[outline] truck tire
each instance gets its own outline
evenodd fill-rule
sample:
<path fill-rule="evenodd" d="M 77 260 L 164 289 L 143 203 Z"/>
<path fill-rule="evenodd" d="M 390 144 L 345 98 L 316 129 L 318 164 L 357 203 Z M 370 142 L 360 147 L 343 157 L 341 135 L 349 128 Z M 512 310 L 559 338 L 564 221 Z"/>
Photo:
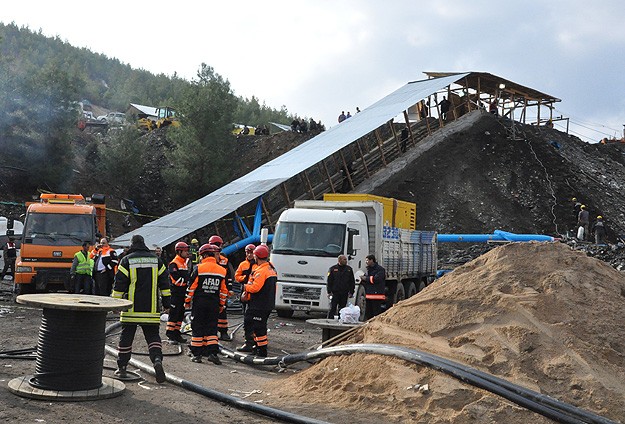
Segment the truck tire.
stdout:
<path fill-rule="evenodd" d="M 290 318 L 293 316 L 294 312 L 292 309 L 278 309 L 276 310 L 278 317 L 285 318 Z"/>
<path fill-rule="evenodd" d="M 413 296 L 417 293 L 417 287 L 414 281 L 411 281 L 407 283 L 407 287 L 405 287 L 406 297 L 407 298 L 409 298 Z"/>
<path fill-rule="evenodd" d="M 393 305 L 400 301 L 405 299 L 406 297 L 404 286 L 403 284 L 399 283 L 398 282 L 393 300 Z"/>
<path fill-rule="evenodd" d="M 424 280 L 420 280 L 418 285 L 417 287 L 417 291 L 419 292 L 423 290 L 426 286 L 426 282 Z"/>
<path fill-rule="evenodd" d="M 360 309 L 360 316 L 359 321 L 365 321 L 365 311 L 366 305 L 365 290 L 363 286 L 359 285 L 354 301 L 355 301 L 355 306 L 358 306 Z"/>

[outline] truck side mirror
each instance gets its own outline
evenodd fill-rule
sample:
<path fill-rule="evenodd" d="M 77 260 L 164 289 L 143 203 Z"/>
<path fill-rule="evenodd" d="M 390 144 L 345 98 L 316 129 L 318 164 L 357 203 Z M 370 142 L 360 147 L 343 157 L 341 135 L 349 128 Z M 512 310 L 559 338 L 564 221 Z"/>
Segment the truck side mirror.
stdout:
<path fill-rule="evenodd" d="M 353 252 L 355 252 L 362 249 L 363 248 L 362 244 L 363 244 L 362 236 L 360 235 L 354 235 L 352 238 L 352 246 Z"/>

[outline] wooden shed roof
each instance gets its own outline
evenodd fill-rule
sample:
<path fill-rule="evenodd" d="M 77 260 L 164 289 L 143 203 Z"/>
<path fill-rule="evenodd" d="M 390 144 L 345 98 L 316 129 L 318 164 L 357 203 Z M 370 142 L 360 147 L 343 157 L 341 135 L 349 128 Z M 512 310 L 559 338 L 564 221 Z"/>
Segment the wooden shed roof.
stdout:
<path fill-rule="evenodd" d="M 482 93 L 487 93 L 492 95 L 496 95 L 500 98 L 507 99 L 522 97 L 528 100 L 538 101 L 541 103 L 549 103 L 560 102 L 561 100 L 555 97 L 532 88 L 524 86 L 512 81 L 489 73 L 481 72 L 470 72 L 467 76 L 456 81 L 456 84 L 473 89 Z M 453 72 L 423 72 L 428 76 L 434 78 L 454 75 L 456 74 L 460 75 L 465 73 Z M 503 91 L 499 87 L 502 83 L 506 85 Z"/>

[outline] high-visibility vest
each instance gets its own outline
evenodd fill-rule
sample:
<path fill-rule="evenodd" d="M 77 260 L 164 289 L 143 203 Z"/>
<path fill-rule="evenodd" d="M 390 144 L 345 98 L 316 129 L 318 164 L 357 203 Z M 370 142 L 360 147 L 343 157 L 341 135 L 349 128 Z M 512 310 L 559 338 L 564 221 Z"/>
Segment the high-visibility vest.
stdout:
<path fill-rule="evenodd" d="M 93 259 L 90 259 L 88 253 L 86 256 L 81 250 L 74 255 L 78 262 L 76 269 L 76 274 L 92 275 L 92 271 L 94 263 Z"/>

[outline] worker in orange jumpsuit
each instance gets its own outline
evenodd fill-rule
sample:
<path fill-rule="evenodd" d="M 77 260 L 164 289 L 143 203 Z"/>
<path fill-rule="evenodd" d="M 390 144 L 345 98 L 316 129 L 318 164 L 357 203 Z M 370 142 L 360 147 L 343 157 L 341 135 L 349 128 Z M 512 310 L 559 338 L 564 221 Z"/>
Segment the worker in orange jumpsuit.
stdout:
<path fill-rule="evenodd" d="M 252 273 L 256 267 L 256 262 L 254 256 L 254 251 L 256 247 L 254 244 L 248 244 L 245 248 L 246 259 L 240 263 L 236 270 L 234 280 L 241 286 L 239 295 L 243 292 L 243 287 L 247 284 Z M 244 315 L 247 307 L 247 302 L 241 301 L 243 311 Z M 253 338 L 246 339 L 246 343 L 253 346 Z"/>
<path fill-rule="evenodd" d="M 254 249 L 254 255 L 257 265 L 252 274 L 249 282 L 245 285 L 242 297 L 248 299 L 248 307 L 245 313 L 244 320 L 244 328 L 246 336 L 246 340 L 245 344 L 236 350 L 246 352 L 251 352 L 255 355 L 261 357 L 266 357 L 268 352 L 267 323 L 268 318 L 275 305 L 275 295 L 277 278 L 277 274 L 275 269 L 269 261 L 269 251 L 266 245 L 260 245 Z M 255 345 L 251 346 L 247 340 L 253 338 Z"/>
<path fill-rule="evenodd" d="M 233 296 L 233 282 L 234 270 L 228 259 L 225 255 L 219 254 L 216 262 L 226 270 L 226 285 L 228 289 L 229 296 Z M 227 304 L 219 314 L 218 327 L 221 340 L 227 341 L 231 341 L 232 337 L 228 333 Z M 214 235 L 209 238 L 209 243 L 218 247 L 221 252 L 223 244 L 223 240 L 219 235 Z"/>
<path fill-rule="evenodd" d="M 170 277 L 171 297 L 171 304 L 166 329 L 166 335 L 168 339 L 176 343 L 185 343 L 186 339 L 182 336 L 181 331 L 182 323 L 184 316 L 184 303 L 188 286 L 191 269 L 190 270 L 191 262 L 189 258 L 189 245 L 182 241 L 175 244 L 175 258 L 169 263 L 168 268 Z"/>
<path fill-rule="evenodd" d="M 219 313 L 224 309 L 228 292 L 225 282 L 226 272 L 224 268 L 217 263 L 219 256 L 219 247 L 209 244 L 203 244 L 199 250 L 201 261 L 192 271 L 190 279 L 191 283 L 185 301 L 185 309 L 192 309 L 191 325 L 192 331 L 191 350 L 193 362 L 202 363 L 202 356 L 206 356 L 209 361 L 217 365 L 222 363 L 217 355 L 219 350 L 217 333 L 218 329 L 217 324 Z"/>

